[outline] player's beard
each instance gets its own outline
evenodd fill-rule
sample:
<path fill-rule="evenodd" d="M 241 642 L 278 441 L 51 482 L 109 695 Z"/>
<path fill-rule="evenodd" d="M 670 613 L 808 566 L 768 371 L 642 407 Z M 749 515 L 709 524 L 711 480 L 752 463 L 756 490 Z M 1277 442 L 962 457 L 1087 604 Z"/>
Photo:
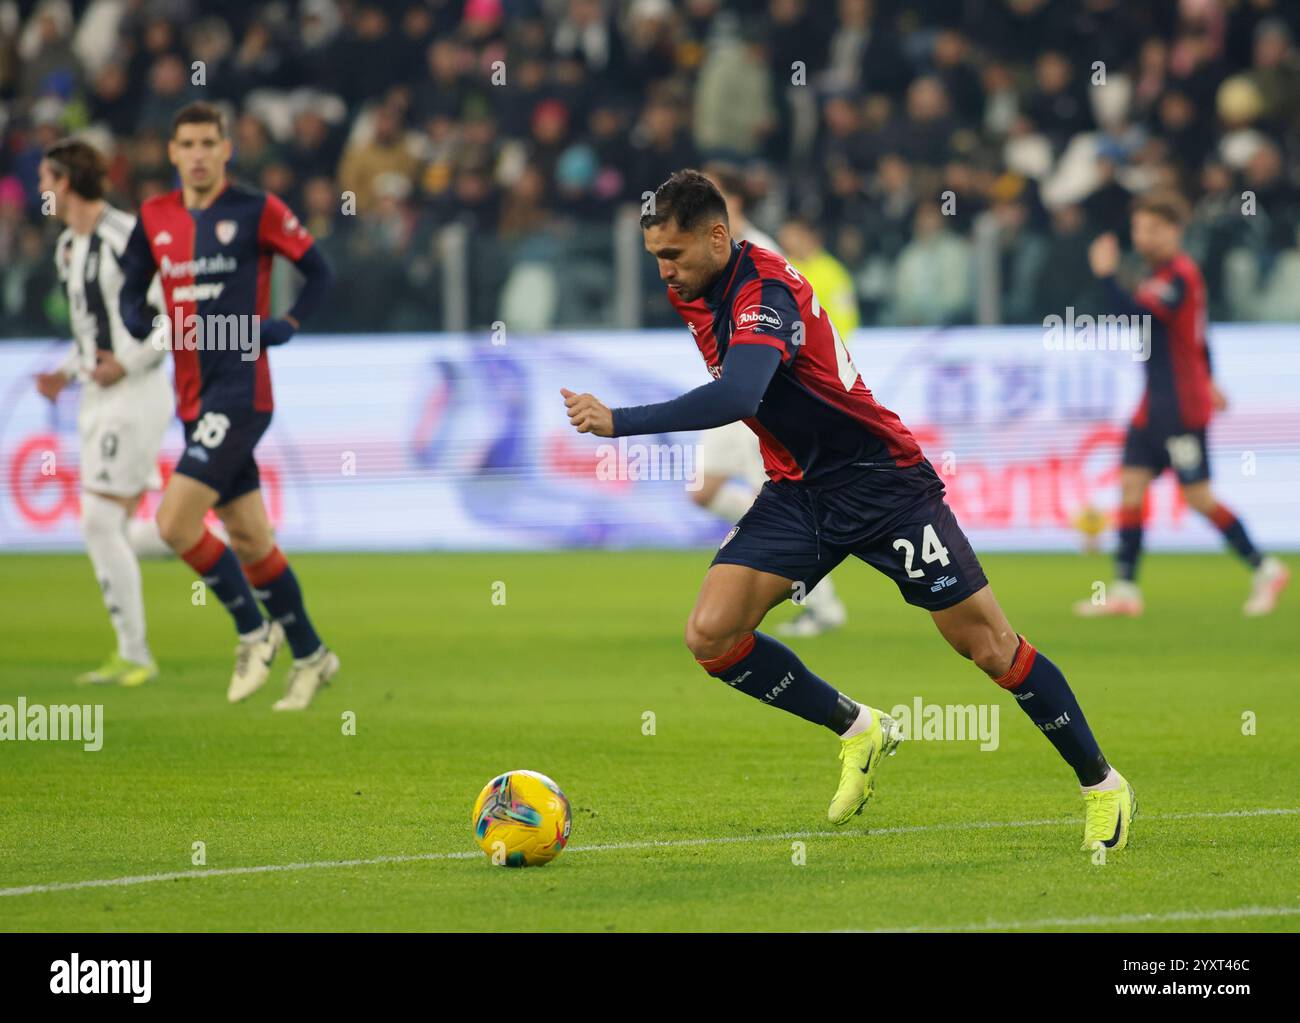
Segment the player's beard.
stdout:
<path fill-rule="evenodd" d="M 679 294 L 679 298 L 686 302 L 693 302 L 699 300 L 711 290 L 726 269 L 726 263 L 719 267 L 697 286 Z"/>

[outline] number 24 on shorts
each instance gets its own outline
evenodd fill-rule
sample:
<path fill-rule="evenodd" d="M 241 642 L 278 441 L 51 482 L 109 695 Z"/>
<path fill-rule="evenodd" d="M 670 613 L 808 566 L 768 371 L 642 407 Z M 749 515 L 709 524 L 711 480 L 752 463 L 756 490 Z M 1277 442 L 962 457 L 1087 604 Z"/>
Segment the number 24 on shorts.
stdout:
<path fill-rule="evenodd" d="M 948 550 L 942 545 L 932 524 L 928 523 L 923 527 L 921 559 L 927 564 L 936 562 L 941 566 L 946 568 L 949 564 Z M 905 570 L 909 578 L 922 578 L 926 573 L 921 569 L 914 569 L 915 547 L 908 539 L 898 538 L 892 544 L 893 548 L 903 552 Z"/>

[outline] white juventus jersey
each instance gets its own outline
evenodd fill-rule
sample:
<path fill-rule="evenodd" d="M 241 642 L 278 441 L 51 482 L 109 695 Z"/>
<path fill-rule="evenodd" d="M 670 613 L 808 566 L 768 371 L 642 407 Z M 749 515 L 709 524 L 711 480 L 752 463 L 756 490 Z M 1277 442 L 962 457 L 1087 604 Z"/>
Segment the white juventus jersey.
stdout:
<path fill-rule="evenodd" d="M 120 316 L 118 300 L 123 280 L 120 259 L 135 224 L 135 217 L 106 204 L 90 235 L 80 235 L 68 227 L 59 235 L 55 250 L 56 270 L 67 294 L 74 344 L 61 369 L 70 377 L 77 375 L 90 390 L 100 390 L 88 377 L 95 365 L 98 350 L 111 350 L 126 370 L 128 375 L 121 383 L 126 384 L 134 377 L 157 374 L 166 354 L 166 326 L 161 326 L 144 341 L 135 339 L 125 327 Z M 156 277 L 149 296 L 162 308 L 161 287 Z"/>
<path fill-rule="evenodd" d="M 98 493 L 128 498 L 161 485 L 157 462 L 160 445 L 174 410 L 173 390 L 163 367 L 170 335 L 165 319 L 143 342 L 130 335 L 121 319 L 118 302 L 123 279 L 120 261 L 136 219 L 106 204 L 91 233 L 82 235 L 65 228 L 57 242 L 55 256 L 58 275 L 66 290 L 74 341 L 61 369 L 68 378 L 77 377 L 83 385 L 77 420 L 80 440 L 79 472 L 83 488 Z M 111 351 L 127 371 L 124 377 L 105 388 L 90 379 L 100 351 Z M 162 305 L 161 285 L 156 278 L 149 294 L 159 309 Z"/>
<path fill-rule="evenodd" d="M 737 240 L 750 242 L 754 246 L 767 249 L 781 255 L 785 255 L 774 239 L 751 222 L 747 222 L 745 229 L 736 235 Z"/>

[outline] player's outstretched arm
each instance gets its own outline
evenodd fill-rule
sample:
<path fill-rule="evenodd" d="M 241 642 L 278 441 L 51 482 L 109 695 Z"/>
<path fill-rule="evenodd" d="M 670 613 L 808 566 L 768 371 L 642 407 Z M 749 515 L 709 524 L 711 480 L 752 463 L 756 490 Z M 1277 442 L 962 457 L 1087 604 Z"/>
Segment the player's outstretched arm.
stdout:
<path fill-rule="evenodd" d="M 781 360 L 781 350 L 768 344 L 740 344 L 731 346 L 724 360 L 722 374 L 718 379 L 665 402 L 606 410 L 607 417 L 592 406 L 592 402 L 604 409 L 592 396 L 563 392 L 572 423 L 578 431 L 614 437 L 707 429 L 728 424 L 754 415 Z"/>

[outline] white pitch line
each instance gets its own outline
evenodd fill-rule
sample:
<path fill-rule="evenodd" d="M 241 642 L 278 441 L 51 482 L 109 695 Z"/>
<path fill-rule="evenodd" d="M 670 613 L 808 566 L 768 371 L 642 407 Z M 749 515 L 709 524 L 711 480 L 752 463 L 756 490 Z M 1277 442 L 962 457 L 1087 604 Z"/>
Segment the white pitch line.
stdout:
<path fill-rule="evenodd" d="M 185 879 L 248 875 L 294 871 L 477 858 L 483 854 L 478 851 L 383 856 L 348 860 L 331 860 L 225 868 L 214 868 L 80 881 L 30 885 L 0 889 L 0 897 L 108 887 L 121 887 Z M 1077 826 L 1077 818 L 1011 821 L 956 822 L 952 823 L 876 828 L 866 830 L 804 831 L 687 839 L 653 840 L 570 847 L 565 851 L 571 855 L 577 853 L 679 848 L 812 838 L 860 838 L 869 836 L 1037 827 Z M 1248 810 L 1140 815 L 1139 820 L 1178 820 L 1297 815 L 1298 808 L 1265 808 Z"/>
<path fill-rule="evenodd" d="M 1022 921 L 991 921 L 958 925 L 918 926 L 892 929 L 886 928 L 863 931 L 837 931 L 837 933 L 910 933 L 975 932 L 1005 930 L 1040 929 L 1050 927 L 1065 927 L 1070 928 L 1132 924 L 1218 920 L 1300 915 L 1300 906 L 1285 906 L 1263 907 L 1255 906 L 1216 910 L 1184 910 L 1165 913 L 1148 913 L 1068 918 L 1050 918 Z"/>

